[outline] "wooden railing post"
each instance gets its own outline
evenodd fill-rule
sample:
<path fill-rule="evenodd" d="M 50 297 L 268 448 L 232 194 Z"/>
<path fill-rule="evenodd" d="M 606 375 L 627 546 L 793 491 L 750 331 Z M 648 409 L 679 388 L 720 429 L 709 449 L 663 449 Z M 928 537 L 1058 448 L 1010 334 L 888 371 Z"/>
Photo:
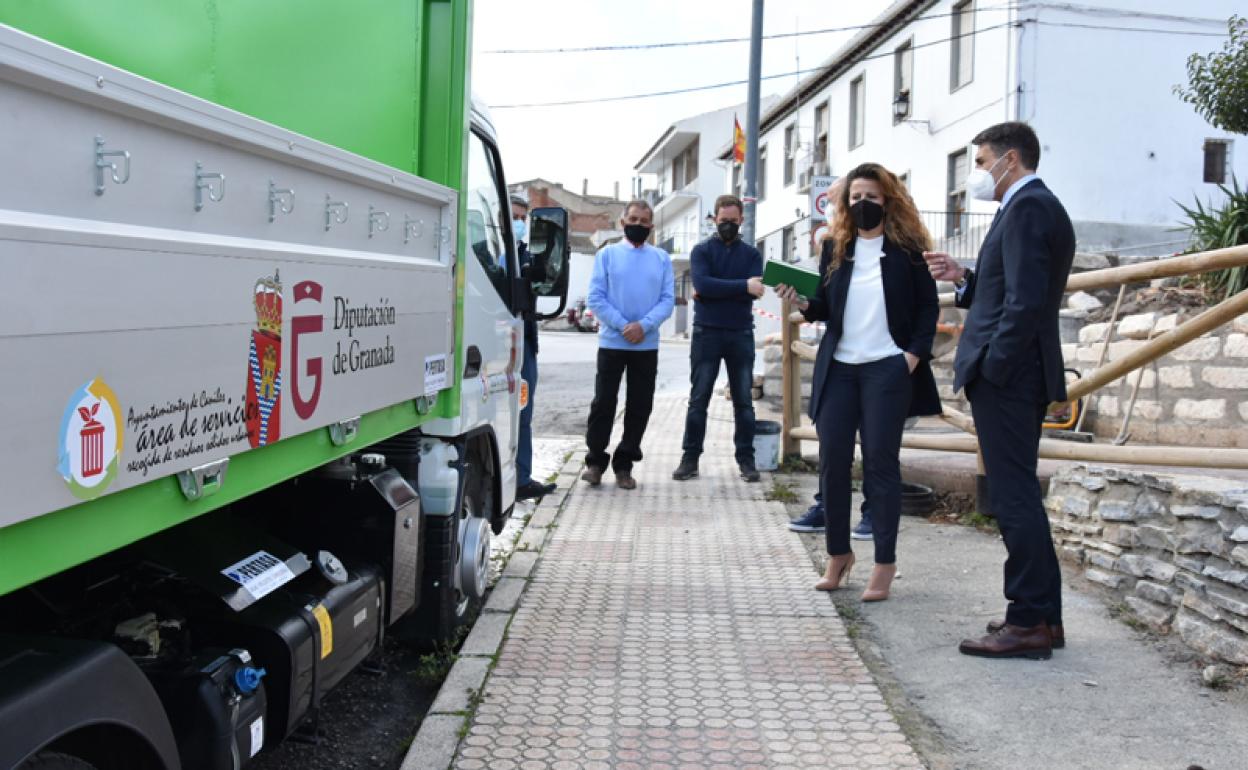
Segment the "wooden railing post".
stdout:
<path fill-rule="evenodd" d="M 783 301 L 781 306 L 782 388 L 782 455 L 786 458 L 800 455 L 800 440 L 791 432 L 801 425 L 801 358 L 793 351 L 793 342 L 798 339 L 798 325 L 791 320 L 792 306 L 788 301 Z"/>

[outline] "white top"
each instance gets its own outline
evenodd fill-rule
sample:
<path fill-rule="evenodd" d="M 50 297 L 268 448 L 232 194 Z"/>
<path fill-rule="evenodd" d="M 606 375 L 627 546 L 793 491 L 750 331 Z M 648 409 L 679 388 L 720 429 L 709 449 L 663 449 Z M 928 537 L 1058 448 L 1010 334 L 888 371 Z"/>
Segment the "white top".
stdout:
<path fill-rule="evenodd" d="M 863 364 L 898 355 L 903 352 L 894 342 L 888 328 L 881 265 L 883 254 L 883 235 L 872 239 L 857 238 L 852 264 L 846 263 L 842 269 L 853 269 L 843 316 L 843 330 L 834 353 L 835 360 L 851 364 Z"/>

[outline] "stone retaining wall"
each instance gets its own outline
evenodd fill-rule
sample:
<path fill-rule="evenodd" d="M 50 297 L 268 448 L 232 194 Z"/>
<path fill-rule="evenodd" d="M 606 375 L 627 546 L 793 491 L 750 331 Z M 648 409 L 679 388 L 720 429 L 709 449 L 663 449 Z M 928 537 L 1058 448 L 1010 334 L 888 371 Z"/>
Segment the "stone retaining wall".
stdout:
<path fill-rule="evenodd" d="M 1157 361 L 1102 388 L 1090 400 L 1086 429 L 1106 438 L 1118 435 L 1136 377 L 1142 378 L 1129 427 L 1133 442 L 1207 446 L 1248 447 L 1248 317 L 1240 317 L 1227 326 L 1194 340 Z M 1079 341 L 1062 346 L 1067 366 L 1089 372 L 1096 367 L 1107 332 L 1111 333 L 1107 361 L 1117 360 L 1145 344 L 1147 340 L 1173 329 L 1181 319 L 1177 314 L 1146 313 L 1122 317 L 1111 332 L 1109 323 L 1088 324 L 1079 332 Z"/>
<path fill-rule="evenodd" d="M 1084 577 L 1118 595 L 1138 618 L 1159 631 L 1175 630 L 1186 644 L 1210 658 L 1241 666 L 1248 665 L 1248 483 L 1201 477 L 1157 475 L 1080 464 L 1063 469 L 1051 479 L 1046 505 L 1060 557 L 1082 566 Z"/>

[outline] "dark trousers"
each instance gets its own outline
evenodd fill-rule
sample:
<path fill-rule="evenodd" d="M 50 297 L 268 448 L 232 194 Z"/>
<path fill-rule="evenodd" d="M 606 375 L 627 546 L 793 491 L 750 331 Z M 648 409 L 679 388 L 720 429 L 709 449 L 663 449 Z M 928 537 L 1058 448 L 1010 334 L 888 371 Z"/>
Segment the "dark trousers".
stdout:
<path fill-rule="evenodd" d="M 754 450 L 755 416 L 752 399 L 753 368 L 755 353 L 753 329 L 724 329 L 694 325 L 690 351 L 690 373 L 691 387 L 682 445 L 683 459 L 696 462 L 702 453 L 707 421 L 707 411 L 722 360 L 726 368 L 734 410 L 734 435 L 735 457 L 738 464 L 754 462 Z"/>
<path fill-rule="evenodd" d="M 626 350 L 599 348 L 594 398 L 591 405 L 588 423 L 586 464 L 605 470 L 609 465 L 617 473 L 629 473 L 634 463 L 643 459 L 640 446 L 652 409 L 657 370 L 658 350 Z M 619 385 L 626 374 L 627 385 L 623 435 L 613 456 L 607 452 L 617 408 Z"/>
<path fill-rule="evenodd" d="M 535 346 L 526 342 L 521 372 L 521 376 L 528 384 L 528 403 L 520 413 L 516 460 L 517 476 L 517 486 L 523 486 L 532 481 L 532 420 L 538 373 Z"/>
<path fill-rule="evenodd" d="M 999 526 L 1008 554 L 1004 567 L 1004 593 L 1009 603 L 1006 615 L 1006 623 L 1027 627 L 1044 623 L 1061 624 L 1061 574 L 1037 476 L 1038 448 L 1046 405 L 1042 369 L 1038 356 L 1021 367 L 1004 388 L 977 377 L 966 386 L 988 480 L 989 504 Z"/>
<path fill-rule="evenodd" d="M 861 432 L 863 462 L 863 492 L 870 505 L 876 564 L 891 564 L 896 562 L 895 550 L 901 511 L 901 482 L 899 456 L 902 434 L 910 403 L 912 390 L 909 367 L 903 354 L 860 365 L 832 362 L 826 381 L 817 384 L 823 391 L 816 423 L 820 449 L 820 487 L 826 514 L 826 542 L 829 555 L 842 555 L 850 552 L 850 513 L 855 436 Z"/>

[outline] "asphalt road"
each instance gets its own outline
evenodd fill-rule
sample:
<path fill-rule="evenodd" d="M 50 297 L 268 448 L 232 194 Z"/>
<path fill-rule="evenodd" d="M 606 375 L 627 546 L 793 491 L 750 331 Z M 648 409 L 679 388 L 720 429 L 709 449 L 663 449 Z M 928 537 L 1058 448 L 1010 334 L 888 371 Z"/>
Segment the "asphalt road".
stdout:
<path fill-rule="evenodd" d="M 535 437 L 583 436 L 594 390 L 597 348 L 597 335 L 588 333 L 543 331 L 540 338 L 538 361 L 539 378 L 535 398 L 533 433 Z M 687 392 L 689 385 L 689 342 L 664 340 L 660 343 L 656 394 Z M 625 388 L 621 386 L 620 405 L 622 409 Z"/>

